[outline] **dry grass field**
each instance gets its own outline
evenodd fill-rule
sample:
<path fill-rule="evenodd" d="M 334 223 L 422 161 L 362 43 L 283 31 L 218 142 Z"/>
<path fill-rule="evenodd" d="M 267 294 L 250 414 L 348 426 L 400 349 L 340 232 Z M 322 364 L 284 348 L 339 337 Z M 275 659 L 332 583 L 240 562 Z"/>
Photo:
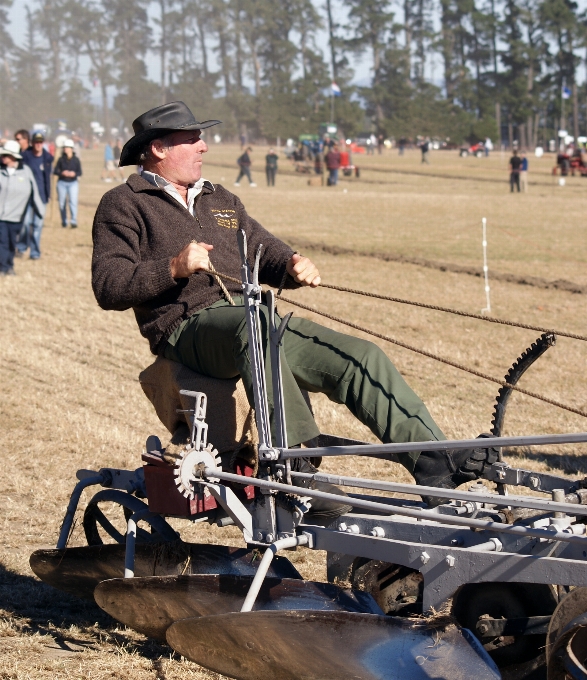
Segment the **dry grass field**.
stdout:
<path fill-rule="evenodd" d="M 152 360 L 146 344 L 137 331 L 132 313 L 103 312 L 97 307 L 90 286 L 91 222 L 98 199 L 111 185 L 100 182 L 101 150 L 84 151 L 79 230 L 61 229 L 56 205 L 49 209 L 40 261 L 16 260 L 17 276 L 0 280 L 0 383 L 0 449 L 4 460 L 0 496 L 0 679 L 92 678 L 173 679 L 218 677 L 115 623 L 95 606 L 79 602 L 40 583 L 28 568 L 28 557 L 34 549 L 54 546 L 77 469 L 113 466 L 135 469 L 148 434 L 166 435 L 138 384 L 137 374 Z M 259 187 L 235 189 L 252 215 L 282 238 L 300 247 L 321 266 L 323 281 L 478 313 L 485 303 L 482 280 L 474 275 L 445 270 L 441 264 L 479 269 L 481 263 L 481 218 L 488 220 L 492 312 L 498 317 L 585 334 L 587 305 L 587 180 L 570 177 L 562 188 L 551 177 L 552 157 L 530 160 L 530 192 L 511 196 L 507 182 L 507 155 L 496 153 L 487 159 L 459 158 L 456 152 L 432 152 L 430 166 L 421 166 L 419 152 L 355 157 L 362 170 L 361 179 L 344 179 L 338 187 L 312 187 L 283 160 L 275 189 L 265 188 L 261 170 L 265 148 L 255 148 L 253 172 Z M 538 333 L 325 290 L 296 292 L 296 299 L 500 378 Z M 382 346 L 421 396 L 448 437 L 472 437 L 489 428 L 497 386 L 383 342 Z M 563 338 L 523 378 L 524 387 L 587 411 L 586 344 Z M 511 399 L 506 432 L 513 434 L 585 431 L 585 419 L 518 394 Z M 568 446 L 541 451 L 511 451 L 508 459 L 519 465 L 574 475 L 587 475 L 587 446 Z M 322 398 L 313 399 L 322 431 L 373 439 L 339 407 Z M 204 176 L 231 188 L 236 176 L 237 147 L 216 146 L 208 153 Z M 326 461 L 325 469 L 408 481 L 409 477 L 399 466 L 353 458 L 343 462 Z M 240 545 L 238 532 L 178 523 L 183 538 Z M 306 578 L 325 579 L 324 555 L 301 550 L 290 556 Z M 543 279 L 539 286 L 509 281 L 499 275 Z M 548 285 L 561 280 L 574 283 L 580 294 Z M 71 544 L 83 545 L 83 533 L 78 522 Z M 384 254 L 402 255 L 406 261 L 385 261 Z M 327 252 L 337 246 L 343 254 Z"/>

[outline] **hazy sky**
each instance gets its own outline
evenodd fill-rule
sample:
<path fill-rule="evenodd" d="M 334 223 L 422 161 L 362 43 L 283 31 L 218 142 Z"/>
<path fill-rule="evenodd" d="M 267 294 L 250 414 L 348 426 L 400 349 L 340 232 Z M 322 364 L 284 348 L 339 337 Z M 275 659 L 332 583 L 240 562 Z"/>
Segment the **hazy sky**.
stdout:
<path fill-rule="evenodd" d="M 26 5 L 34 6 L 33 2 L 28 3 L 21 0 L 16 0 L 9 12 L 10 23 L 9 30 L 16 44 L 22 44 L 24 35 L 26 28 Z M 368 59 L 353 59 L 353 68 L 355 72 L 355 82 L 362 85 L 368 85 L 370 68 Z M 100 92 L 98 87 L 94 88 L 88 77 L 89 63 L 83 58 L 80 62 L 81 70 L 80 75 L 84 76 L 84 84 L 91 92 L 92 103 L 100 104 Z M 160 70 L 159 60 L 156 54 L 150 52 L 146 59 L 149 77 L 158 83 Z M 318 44 L 326 56 L 328 44 L 328 39 L 326 31 L 322 31 L 319 37 Z M 152 7 L 151 12 L 154 16 L 158 16 L 156 8 Z M 334 19 L 342 23 L 344 17 L 340 16 Z M 320 7 L 324 4 L 320 2 Z M 252 81 L 248 84 L 252 86 Z"/>
<path fill-rule="evenodd" d="M 27 3 L 22 0 L 15 0 L 9 12 L 10 22 L 9 29 L 16 43 L 21 44 L 22 40 L 19 36 L 24 34 L 25 29 L 26 5 L 34 6 L 34 2 Z M 370 67 L 369 54 L 359 59 L 350 54 L 350 61 L 355 72 L 354 83 L 361 85 L 368 85 L 370 81 Z M 425 77 L 429 80 L 442 87 L 443 83 L 441 62 L 438 53 L 429 55 Z M 99 88 L 95 88 L 87 76 L 89 65 L 87 60 L 81 59 L 81 74 L 84 78 L 85 85 L 91 92 L 91 99 L 96 104 L 100 104 L 100 95 Z M 159 77 L 159 61 L 157 55 L 149 53 L 146 59 L 149 77 L 158 83 Z M 326 56 L 328 52 L 328 37 L 326 31 L 322 30 L 318 37 L 318 45 Z M 334 20 L 341 24 L 346 24 L 346 18 L 344 10 L 338 9 Z M 315 0 L 315 4 L 324 16 L 324 0 Z M 583 64 L 579 70 L 578 79 L 581 83 L 585 78 L 585 69 Z M 587 9 L 587 0 L 577 0 L 581 12 Z M 433 22 L 438 29 L 439 19 L 437 8 L 433 13 Z M 398 3 L 395 7 L 397 21 L 401 21 L 402 13 Z M 153 16 L 157 16 L 157 8 L 152 6 L 151 11 Z M 336 3 L 341 7 L 345 7 L 343 2 Z M 245 84 L 252 85 L 251 80 Z"/>

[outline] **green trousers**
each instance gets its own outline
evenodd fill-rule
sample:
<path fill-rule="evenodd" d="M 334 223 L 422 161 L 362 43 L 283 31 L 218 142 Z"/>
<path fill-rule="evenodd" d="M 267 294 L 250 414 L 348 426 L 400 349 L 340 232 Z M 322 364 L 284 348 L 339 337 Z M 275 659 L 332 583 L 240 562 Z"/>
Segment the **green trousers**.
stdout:
<path fill-rule="evenodd" d="M 331 330 L 306 319 L 292 317 L 283 338 L 282 368 L 288 444 L 292 446 L 316 437 L 320 433 L 299 388 L 324 394 L 333 402 L 343 404 L 384 443 L 439 440 L 446 439 L 421 400 L 407 384 L 383 351 L 373 343 Z M 169 339 L 162 354 L 167 358 L 181 363 L 199 373 L 222 380 L 241 376 L 250 404 L 254 404 L 245 313 L 241 298 L 236 298 L 237 307 L 221 301 L 187 318 Z M 273 427 L 273 406 L 269 352 L 265 351 L 265 357 L 271 422 Z M 412 473 L 419 452 L 400 455 L 401 463 Z M 266 349 L 268 321 L 267 307 L 261 306 L 262 333 Z"/>

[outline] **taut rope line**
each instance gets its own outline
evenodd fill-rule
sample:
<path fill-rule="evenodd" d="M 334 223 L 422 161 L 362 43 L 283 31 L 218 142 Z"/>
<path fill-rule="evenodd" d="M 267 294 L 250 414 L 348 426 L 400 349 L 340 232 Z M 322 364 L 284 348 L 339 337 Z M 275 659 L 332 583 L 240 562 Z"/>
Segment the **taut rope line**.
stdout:
<path fill-rule="evenodd" d="M 398 298 L 383 295 L 355 289 L 348 288 L 331 284 L 320 283 L 320 287 L 384 300 L 453 314 L 461 316 L 485 321 L 519 328 L 541 332 L 552 333 L 560 337 L 566 337 L 587 342 L 587 336 L 570 333 L 565 331 L 561 331 L 500 319 L 495 317 L 471 313 L 444 307 Z"/>
<path fill-rule="evenodd" d="M 302 303 L 280 296 L 281 300 L 298 307 L 391 343 L 426 357 L 466 372 L 470 374 L 501 386 L 510 388 L 518 392 L 570 412 L 587 418 L 587 412 L 548 398 L 476 370 L 413 346 L 341 318 L 316 309 Z M 214 270 L 214 275 L 240 284 L 241 280 Z M 321 283 L 321 286 L 330 288 L 344 292 L 356 292 L 353 290 Z M 361 294 L 383 299 L 395 301 L 395 299 L 375 294 L 369 294 L 361 292 Z M 557 331 L 547 330 L 529 326 L 520 326 L 532 330 L 541 330 L 557 334 Z M 491 318 L 463 313 L 464 315 L 487 320 Z M 420 305 L 443 311 L 454 311 L 427 305 Z M 573 336 L 577 339 L 587 340 L 581 336 Z M 508 325 L 519 326 L 513 322 L 508 322 Z M 496 319 L 500 324 L 501 320 Z"/>

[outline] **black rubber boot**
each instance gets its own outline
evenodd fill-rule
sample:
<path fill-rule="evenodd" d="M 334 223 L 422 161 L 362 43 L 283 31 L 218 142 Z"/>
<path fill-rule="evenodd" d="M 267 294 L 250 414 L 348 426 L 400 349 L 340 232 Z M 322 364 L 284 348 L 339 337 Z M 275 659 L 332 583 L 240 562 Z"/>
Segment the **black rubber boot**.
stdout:
<path fill-rule="evenodd" d="M 472 449 L 460 449 L 425 451 L 421 453 L 417 460 L 413 474 L 417 484 L 425 486 L 433 486 L 439 488 L 453 489 L 468 481 L 474 481 L 480 477 L 486 467 L 498 461 L 499 452 L 497 448 L 487 448 L 479 447 Z M 433 508 L 445 500 L 428 496 L 422 496 L 423 501 Z M 491 434 L 481 434 L 478 438 L 491 437 Z"/>
<path fill-rule="evenodd" d="M 316 499 L 312 498 L 310 509 L 306 516 L 309 522 L 323 526 L 327 526 L 339 517 L 352 509 L 352 506 L 344 503 L 338 503 L 332 500 L 320 499 Z M 297 487 L 316 490 L 345 497 L 345 493 L 335 485 L 325 482 L 317 482 L 313 480 L 293 477 L 292 484 Z M 300 458 L 291 460 L 291 471 L 313 474 L 319 471 L 307 458 Z"/>

